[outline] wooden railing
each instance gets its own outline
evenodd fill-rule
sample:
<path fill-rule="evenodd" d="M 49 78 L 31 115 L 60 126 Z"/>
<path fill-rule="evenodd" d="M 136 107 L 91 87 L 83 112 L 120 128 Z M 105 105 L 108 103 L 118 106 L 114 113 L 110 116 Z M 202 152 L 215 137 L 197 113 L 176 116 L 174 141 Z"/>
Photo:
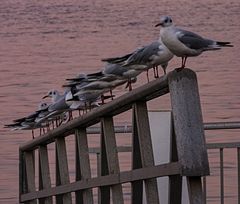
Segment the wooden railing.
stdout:
<path fill-rule="evenodd" d="M 209 203 L 219 203 L 223 204 L 227 201 L 232 203 L 234 202 L 240 204 L 240 142 L 216 143 L 210 143 L 206 144 L 208 152 L 212 150 L 218 151 L 213 155 L 210 153 L 209 159 L 213 159 L 212 165 L 210 161 L 210 172 L 212 168 L 211 176 L 203 177 L 203 188 L 204 204 Z M 238 134 L 240 127 L 240 121 L 232 121 L 230 122 L 212 122 L 204 123 L 204 128 L 206 136 L 207 138 L 209 131 L 220 130 L 232 130 L 237 129 Z M 119 125 L 115 126 L 115 133 L 122 133 L 118 135 L 126 134 L 127 138 L 132 132 L 132 127 L 129 123 L 124 125 Z M 118 147 L 118 153 L 132 153 L 132 146 L 125 145 Z M 99 153 L 100 155 L 100 148 L 94 147 L 89 149 L 89 153 L 93 154 L 97 159 L 100 163 Z M 231 189 L 235 191 L 233 193 L 231 190 L 231 195 L 225 190 L 230 188 L 226 183 L 229 179 L 229 173 L 231 178 L 236 181 L 232 186 Z M 86 131 L 90 134 L 100 134 L 100 127 L 91 127 Z M 218 187 L 213 190 L 213 186 L 206 181 L 214 179 L 216 181 L 212 184 L 219 183 Z M 233 158 L 232 165 L 226 164 L 226 161 L 229 163 L 229 157 Z M 230 149 L 231 151 L 231 155 L 225 155 Z M 224 137 L 231 135 L 227 133 L 224 133 Z M 216 175 L 214 175 L 213 171 L 217 171 Z M 226 175 L 226 170 L 228 171 L 228 175 Z M 224 158 L 226 160 L 224 163 Z M 211 190 L 211 193 L 208 192 Z"/>
<path fill-rule="evenodd" d="M 46 134 L 20 146 L 20 164 L 19 173 L 20 193 L 19 197 L 20 203 L 28 203 L 33 204 L 37 203 L 46 204 L 46 203 L 69 204 L 73 202 L 72 195 L 75 194 L 75 203 L 85 203 L 90 204 L 94 202 L 93 193 L 92 188 L 99 188 L 98 195 L 98 203 L 103 204 L 108 204 L 112 201 L 115 204 L 120 204 L 124 203 L 122 186 L 123 183 L 131 183 L 131 203 L 141 204 L 142 200 L 143 184 L 144 184 L 147 204 L 159 204 L 159 197 L 156 177 L 169 176 L 169 203 L 174 204 L 181 203 L 182 190 L 182 177 L 187 176 L 189 198 L 190 204 L 203 204 L 203 199 L 201 177 L 209 174 L 209 167 L 201 111 L 197 81 L 195 73 L 187 68 L 179 72 L 174 71 L 163 77 L 149 83 L 117 98 L 111 102 L 95 109 L 82 116 L 62 125 Z M 147 101 L 154 99 L 170 92 L 171 103 L 173 118 L 173 131 L 171 137 L 171 152 L 170 162 L 165 164 L 155 165 L 153 155 L 147 108 Z M 132 138 L 132 170 L 121 172 L 119 166 L 119 162 L 114 128 L 113 117 L 132 108 L 132 125 L 133 129 Z M 100 164 L 98 164 L 99 174 L 97 177 L 92 177 L 90 166 L 87 128 L 98 123 L 101 125 Z M 70 183 L 66 143 L 65 138 L 75 133 L 76 157 L 75 161 L 76 181 Z M 55 171 L 56 185 L 52 186 L 51 182 L 49 166 L 48 145 L 55 143 L 56 158 L 55 161 L 56 167 Z M 39 170 L 38 179 L 35 173 L 36 171 L 35 153 L 38 152 Z M 38 187 L 36 187 L 36 178 L 38 181 Z"/>

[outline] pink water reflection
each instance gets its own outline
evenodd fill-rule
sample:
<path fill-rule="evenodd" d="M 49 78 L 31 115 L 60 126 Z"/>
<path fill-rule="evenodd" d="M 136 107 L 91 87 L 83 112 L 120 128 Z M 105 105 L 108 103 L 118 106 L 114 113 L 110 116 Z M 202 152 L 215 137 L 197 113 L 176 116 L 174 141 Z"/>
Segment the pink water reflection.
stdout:
<path fill-rule="evenodd" d="M 18 197 L 18 146 L 31 138 L 31 134 L 27 132 L 11 132 L 2 128 L 2 124 L 9 123 L 13 119 L 24 116 L 35 109 L 42 96 L 51 88 L 61 89 L 64 79 L 75 75 L 81 72 L 89 73 L 101 69 L 104 65 L 99 59 L 111 56 L 118 56 L 157 39 L 159 31 L 153 27 L 158 21 L 160 15 L 168 14 L 172 16 L 176 24 L 211 38 L 230 41 L 234 44 L 234 48 L 204 54 L 197 58 L 189 59 L 188 66 L 197 72 L 201 97 L 204 121 L 213 121 L 239 120 L 240 111 L 239 98 L 239 83 L 240 35 L 239 31 L 240 25 L 240 4 L 238 0 L 225 1 L 221 0 L 201 1 L 197 2 L 187 0 L 182 2 L 176 1 L 159 1 L 155 0 L 149 1 L 116 0 L 112 1 L 73 1 L 67 0 L 53 1 L 45 0 L 41 1 L 13 0 L 3 0 L 0 5 L 0 40 L 1 44 L 0 53 L 0 101 L 1 105 L 0 118 L 1 125 L 0 130 L 1 137 L 0 148 L 0 203 L 6 203 L 10 204 L 17 203 Z M 170 107 L 165 103 L 169 100 L 165 98 L 161 104 L 151 102 L 151 108 L 157 108 L 164 109 Z M 170 64 L 168 71 L 179 65 L 180 59 L 175 58 Z M 231 132 L 227 139 L 239 141 L 240 135 Z M 206 139 L 210 141 L 225 140 L 225 135 L 219 138 L 214 135 Z M 145 76 L 141 76 L 135 86 L 139 86 L 147 81 Z M 125 90 L 120 88 L 116 94 L 122 94 Z M 118 122 L 125 122 L 125 118 L 121 118 Z"/>

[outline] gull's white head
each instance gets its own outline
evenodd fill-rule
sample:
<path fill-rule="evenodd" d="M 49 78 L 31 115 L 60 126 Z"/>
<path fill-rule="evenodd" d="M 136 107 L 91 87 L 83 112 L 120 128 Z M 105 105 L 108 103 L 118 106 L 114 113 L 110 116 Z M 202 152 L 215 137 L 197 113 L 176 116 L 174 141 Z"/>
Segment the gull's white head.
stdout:
<path fill-rule="evenodd" d="M 40 111 L 46 109 L 48 106 L 49 105 L 45 102 L 41 102 L 38 106 L 38 110 Z"/>
<path fill-rule="evenodd" d="M 160 26 L 163 27 L 167 27 L 173 25 L 173 22 L 170 16 L 164 16 L 160 18 L 160 22 L 156 25 L 154 26 L 156 27 Z"/>
<path fill-rule="evenodd" d="M 47 95 L 43 96 L 42 100 L 43 99 L 48 97 L 52 98 L 52 99 L 54 103 L 57 99 L 58 101 L 58 99 L 60 95 L 60 93 L 56 90 L 52 90 L 48 91 Z"/>

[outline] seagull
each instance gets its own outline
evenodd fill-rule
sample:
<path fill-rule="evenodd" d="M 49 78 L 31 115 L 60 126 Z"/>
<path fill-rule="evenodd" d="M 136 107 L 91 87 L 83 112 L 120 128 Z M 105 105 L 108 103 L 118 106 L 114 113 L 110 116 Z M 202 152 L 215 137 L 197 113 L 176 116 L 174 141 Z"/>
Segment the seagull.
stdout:
<path fill-rule="evenodd" d="M 47 110 L 49 106 L 47 103 L 43 102 L 41 102 L 38 106 L 38 110 L 31 114 L 25 117 L 13 120 L 13 122 L 12 124 L 8 124 L 3 127 L 7 128 L 11 128 L 11 130 L 32 130 L 32 136 L 34 139 L 34 132 L 33 130 L 37 128 L 43 128 L 47 126 L 47 124 L 45 123 L 37 123 L 36 121 L 37 119 L 42 117 L 45 113 L 49 113 L 48 112 Z"/>
<path fill-rule="evenodd" d="M 106 61 L 106 62 L 114 64 L 118 64 L 129 69 L 133 69 L 143 71 L 147 71 L 147 76 L 149 82 L 148 71 L 150 68 L 154 68 L 154 73 L 156 70 L 155 77 L 155 78 L 159 77 L 157 68 L 160 64 L 161 65 L 165 74 L 166 74 L 166 70 L 168 63 L 173 57 L 174 56 L 169 50 L 161 41 L 161 39 L 157 41 L 155 41 L 145 46 L 138 48 L 134 51 L 132 53 L 125 55 L 122 57 L 110 58 L 102 59 L 102 61 Z"/>
<path fill-rule="evenodd" d="M 127 82 L 127 87 L 129 87 L 129 91 L 133 90 L 132 89 L 132 83 L 135 83 L 137 80 L 137 76 L 142 73 L 142 70 L 133 69 L 126 67 L 128 66 L 124 66 L 117 64 L 107 63 L 103 69 L 102 71 L 104 75 L 112 77 L 115 77 L 116 79 L 123 80 L 122 83 L 116 84 L 116 86 L 121 85 Z"/>
<path fill-rule="evenodd" d="M 92 108 L 100 106 L 100 105 L 97 101 L 99 97 L 99 95 L 96 96 L 92 94 L 89 94 L 88 96 L 85 94 L 78 96 L 74 96 L 77 91 L 78 90 L 74 87 L 72 87 L 70 91 L 67 94 L 65 98 L 65 102 L 67 103 L 71 110 L 79 110 L 79 114 L 80 114 L 80 110 L 85 111 L 87 111 L 87 108 L 92 109 Z"/>
<path fill-rule="evenodd" d="M 126 80 L 117 79 L 117 78 L 113 76 L 109 76 L 105 75 L 102 71 L 90 74 L 84 75 L 82 73 L 80 77 L 66 79 L 71 82 L 62 86 L 64 87 L 68 87 L 71 89 L 71 93 L 69 93 L 67 98 L 66 101 L 70 102 L 70 103 L 74 101 L 80 101 L 89 104 L 89 105 L 91 109 L 91 104 L 95 102 L 100 96 L 102 99 L 106 98 L 102 95 L 106 92 L 110 91 L 112 98 L 113 98 L 112 92 L 111 90 L 115 87 L 126 82 Z"/>
<path fill-rule="evenodd" d="M 47 95 L 44 96 L 43 99 L 50 97 L 52 101 L 48 108 L 49 114 L 48 114 L 44 117 L 41 118 L 36 122 L 41 123 L 47 120 L 52 120 L 56 119 L 56 125 L 58 126 L 57 118 L 62 118 L 62 115 L 67 111 L 69 111 L 69 120 L 72 119 L 72 114 L 71 110 L 70 110 L 68 105 L 65 100 L 65 97 L 69 90 L 67 90 L 61 95 L 57 90 L 53 89 L 54 90 L 50 90 Z"/>
<path fill-rule="evenodd" d="M 174 26 L 171 17 L 167 16 L 163 16 L 162 18 L 161 16 L 160 22 L 154 27 L 161 26 L 160 33 L 160 38 L 161 40 L 170 51 L 175 55 L 182 58 L 182 66 L 179 68 L 181 69 L 185 67 L 186 61 L 188 57 L 192 57 L 200 55 L 203 51 L 217 50 L 221 49 L 223 47 L 233 47 L 230 42 L 226 42 L 216 41 L 210 39 L 204 38 L 199 35 L 192 32 L 181 29 Z"/>
<path fill-rule="evenodd" d="M 51 90 L 50 89 L 46 95 L 41 98 L 44 99 L 48 97 L 52 99 L 52 103 L 54 103 L 60 99 L 61 97 L 62 99 L 62 95 L 59 93 L 60 92 L 54 89 Z"/>

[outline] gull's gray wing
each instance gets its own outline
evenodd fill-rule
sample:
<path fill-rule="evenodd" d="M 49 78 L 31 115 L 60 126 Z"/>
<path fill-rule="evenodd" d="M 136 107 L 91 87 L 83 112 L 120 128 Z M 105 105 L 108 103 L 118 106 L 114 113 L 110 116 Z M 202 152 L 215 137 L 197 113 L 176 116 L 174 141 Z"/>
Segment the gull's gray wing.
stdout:
<path fill-rule="evenodd" d="M 192 32 L 184 30 L 180 30 L 180 28 L 177 32 L 177 36 L 180 41 L 184 44 L 191 49 L 202 50 L 203 50 L 209 47 L 209 46 L 214 44 L 214 41 L 207 39 L 204 38 Z"/>
<path fill-rule="evenodd" d="M 48 109 L 50 112 L 57 110 L 62 111 L 66 110 L 70 107 L 66 104 L 65 100 L 65 96 L 63 97 L 56 102 L 56 103 L 50 105 Z"/>
<path fill-rule="evenodd" d="M 113 64 L 109 63 L 104 67 L 103 73 L 104 71 L 104 74 L 109 75 L 122 76 L 124 72 L 128 71 L 128 69 L 127 68 L 117 64 Z"/>
<path fill-rule="evenodd" d="M 133 54 L 127 61 L 124 65 L 125 66 L 136 64 L 145 64 L 151 62 L 152 56 L 154 55 L 158 55 L 160 43 L 157 41 L 154 42 L 137 50 Z"/>

